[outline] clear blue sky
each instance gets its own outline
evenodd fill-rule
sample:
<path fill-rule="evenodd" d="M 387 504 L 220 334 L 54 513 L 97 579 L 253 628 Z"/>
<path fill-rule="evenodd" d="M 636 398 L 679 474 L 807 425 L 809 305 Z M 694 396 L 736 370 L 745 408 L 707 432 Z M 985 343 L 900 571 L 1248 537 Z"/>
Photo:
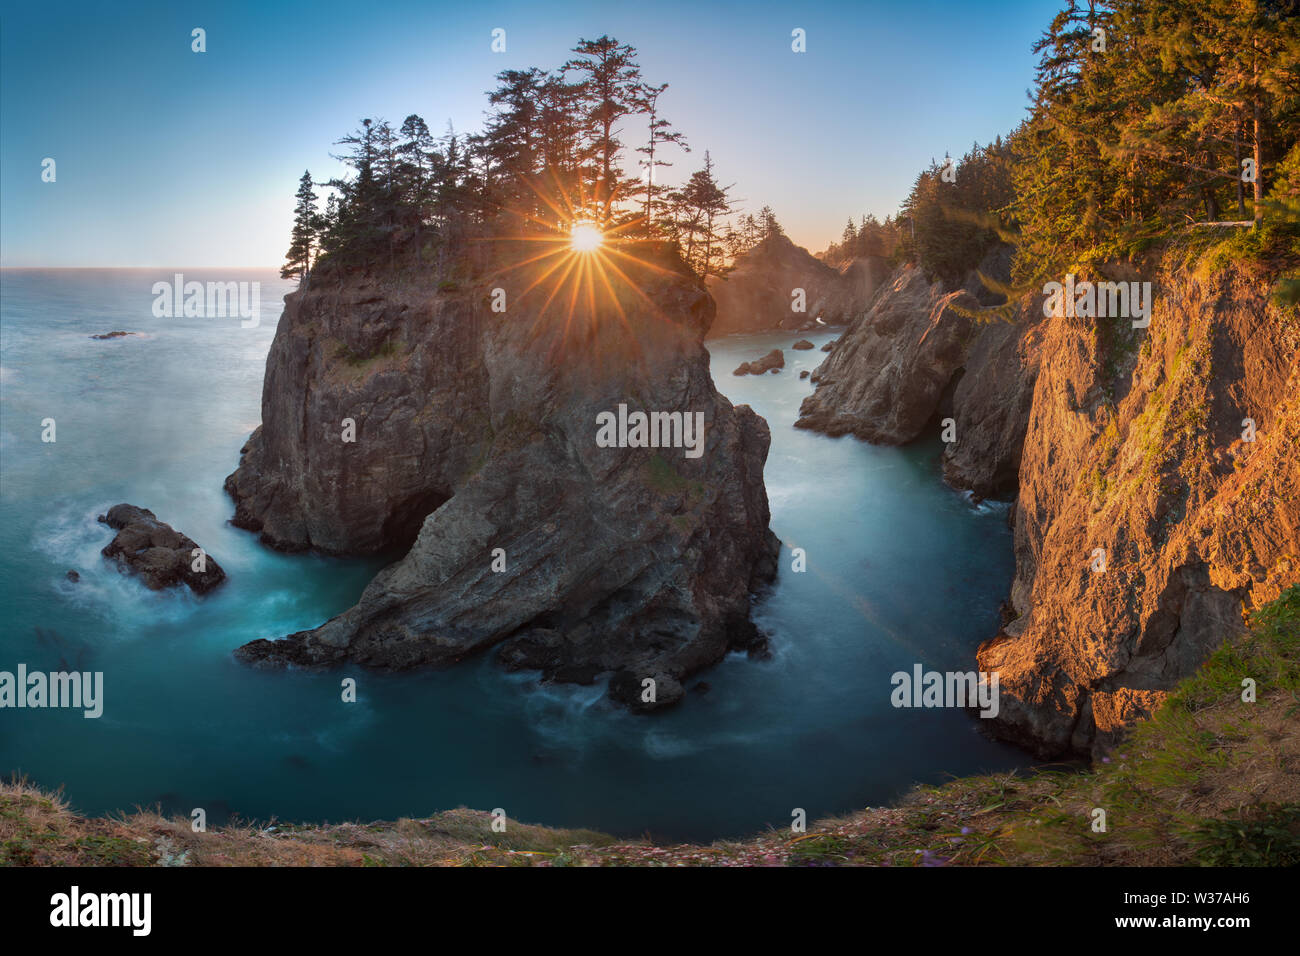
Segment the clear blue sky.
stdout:
<path fill-rule="evenodd" d="M 1034 63 L 1029 48 L 1060 4 L 1055 0 L 856 2 L 534 2 L 188 3 L 71 2 L 52 7 L 5 0 L 0 20 L 0 266 L 278 266 L 288 240 L 293 194 L 304 168 L 321 180 L 338 173 L 332 143 L 366 116 L 400 120 L 415 111 L 439 134 L 450 118 L 459 129 L 477 129 L 498 70 L 560 65 L 578 38 L 608 34 L 637 47 L 646 81 L 671 84 L 660 104 L 693 146 L 662 178 L 675 183 L 712 154 L 718 177 L 752 210 L 769 203 L 794 240 L 817 251 L 839 236 L 847 215 L 893 213 L 921 168 L 949 150 L 955 156 L 1012 128 L 1023 116 Z M 190 52 L 193 27 L 207 30 L 207 53 Z M 507 30 L 507 53 L 491 53 L 491 30 Z M 807 30 L 807 53 L 790 52 L 794 27 Z M 57 161 L 57 183 L 40 181 L 45 156 Z"/>

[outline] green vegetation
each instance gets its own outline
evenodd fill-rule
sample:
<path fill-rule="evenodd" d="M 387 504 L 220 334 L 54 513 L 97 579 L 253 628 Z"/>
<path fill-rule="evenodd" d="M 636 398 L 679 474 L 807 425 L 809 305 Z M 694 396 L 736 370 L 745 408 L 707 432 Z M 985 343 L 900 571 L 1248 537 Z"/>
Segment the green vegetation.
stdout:
<path fill-rule="evenodd" d="M 1016 247 L 1011 289 L 990 281 L 988 287 L 1013 299 L 1050 277 L 1140 257 L 1162 246 L 1179 245 L 1211 274 L 1231 263 L 1263 263 L 1279 274 L 1274 302 L 1289 309 L 1300 303 L 1300 252 L 1296 240 L 1300 214 L 1300 21 L 1293 4 L 1271 0 L 1210 0 L 1195 4 L 1169 0 L 1069 0 L 1033 47 L 1039 58 L 1029 117 L 1008 135 L 982 148 L 977 144 L 958 162 L 946 158 L 921 172 L 897 219 L 890 222 L 900 259 L 920 264 L 929 278 L 960 283 L 999 239 Z M 842 258 L 849 236 L 826 254 Z"/>

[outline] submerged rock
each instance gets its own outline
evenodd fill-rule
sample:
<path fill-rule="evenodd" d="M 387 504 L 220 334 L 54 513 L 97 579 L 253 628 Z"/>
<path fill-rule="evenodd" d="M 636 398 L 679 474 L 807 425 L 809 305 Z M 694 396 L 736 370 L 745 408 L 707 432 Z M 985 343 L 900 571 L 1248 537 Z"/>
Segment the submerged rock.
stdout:
<path fill-rule="evenodd" d="M 596 310 L 553 286 L 562 273 L 494 248 L 451 290 L 414 268 L 405 274 L 317 271 L 310 288 L 289 295 L 267 362 L 262 419 L 225 486 L 236 502 L 235 522 L 275 547 L 355 554 L 409 546 L 405 557 L 378 573 L 355 606 L 315 629 L 241 646 L 236 657 L 251 664 L 321 667 L 349 661 L 386 668 L 450 664 L 495 645 L 506 666 L 541 670 L 545 679 L 586 683 L 599 674 L 622 673 L 609 692 L 636 709 L 665 706 L 680 697 L 680 682 L 747 640 L 750 594 L 774 577 L 779 543 L 771 532 L 762 475 L 770 439 L 767 423 L 746 406 L 734 406 L 714 388 L 703 343 L 714 307 L 702 284 L 668 247 L 637 246 L 642 264 L 619 262 L 626 279 L 594 290 Z M 647 447 L 630 432 L 611 447 L 597 442 L 600 418 L 621 406 L 703 422 L 698 447 Z M 505 288 L 510 311 L 491 311 L 491 289 Z M 638 688 L 644 678 L 656 679 L 655 701 L 642 704 Z M 355 441 L 344 441 L 345 418 L 353 422 Z"/>
<path fill-rule="evenodd" d="M 213 557 L 204 554 L 202 564 L 203 570 L 194 570 L 196 558 L 193 552 L 199 547 L 193 540 L 157 519 L 153 512 L 123 502 L 110 508 L 106 515 L 98 515 L 98 520 L 117 530 L 118 534 L 101 552 L 104 556 L 114 560 L 121 566 L 139 575 L 150 589 L 157 590 L 183 583 L 199 594 L 207 593 L 225 580 L 226 574 Z"/>
<path fill-rule="evenodd" d="M 813 343 L 805 339 L 800 339 L 794 343 L 791 347 L 794 350 L 811 350 L 815 347 Z"/>
<path fill-rule="evenodd" d="M 89 336 L 91 339 L 100 340 L 105 340 L 128 336 L 136 335 L 137 333 L 119 330 L 115 330 L 104 334 L 96 334 Z"/>

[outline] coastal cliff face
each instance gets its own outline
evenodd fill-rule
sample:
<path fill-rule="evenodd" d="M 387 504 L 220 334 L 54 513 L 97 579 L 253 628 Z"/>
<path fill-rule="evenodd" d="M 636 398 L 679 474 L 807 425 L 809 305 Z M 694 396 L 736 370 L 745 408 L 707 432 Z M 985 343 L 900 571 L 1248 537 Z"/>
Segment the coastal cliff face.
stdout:
<path fill-rule="evenodd" d="M 976 322 L 954 310 L 974 289 L 946 292 L 909 267 L 896 272 L 867 315 L 850 328 L 813 377 L 818 390 L 804 402 L 799 426 L 891 444 L 910 442 L 951 416 L 956 439 L 946 443 L 942 465 L 948 483 L 981 496 L 1013 497 L 1016 567 L 1007 625 L 978 651 L 979 669 L 1000 674 L 1001 709 L 992 729 L 1044 757 L 1105 751 L 1121 731 L 1154 707 L 1242 623 L 1243 613 L 1273 598 L 1300 577 L 1300 328 L 1268 303 L 1270 280 L 1230 266 L 1208 277 L 1152 262 L 1145 274 L 1160 276 L 1150 328 L 1138 330 L 1126 319 L 1044 319 L 1041 295 L 1026 296 L 1009 322 Z M 1252 419 L 1251 442 L 1242 439 Z"/>
<path fill-rule="evenodd" d="M 703 343 L 714 307 L 702 284 L 671 252 L 637 248 L 639 264 L 620 261 L 609 282 L 569 288 L 549 266 L 499 254 L 453 290 L 418 274 L 315 276 L 310 289 L 290 294 L 268 359 L 262 420 L 226 485 L 236 503 L 236 521 L 276 547 L 364 553 L 411 544 L 406 556 L 377 575 L 355 606 L 316 629 L 241 647 L 236 655 L 250 663 L 320 666 L 349 661 L 391 668 L 448 664 L 497 644 L 507 666 L 540 669 L 548 678 L 588 682 L 607 672 L 613 696 L 637 708 L 662 706 L 681 697 L 681 680 L 737 648 L 754 648 L 760 641 L 749 619 L 750 593 L 773 577 L 779 543 L 771 531 L 762 473 L 770 438 L 766 423 L 747 406 L 734 406 L 714 388 Z M 703 433 L 682 433 L 687 447 L 639 447 L 634 429 L 623 448 L 597 442 L 599 415 L 631 416 L 636 412 L 680 413 L 686 426 L 702 421 Z M 653 700 L 643 700 L 646 678 L 655 680 Z M 346 418 L 355 425 L 355 441 L 346 441 Z"/>
<path fill-rule="evenodd" d="M 791 331 L 817 327 L 817 318 L 825 325 L 845 325 L 864 311 L 879 284 L 889 274 L 885 261 L 878 257 L 853 260 L 840 271 L 832 268 L 779 233 L 766 239 L 737 259 L 735 266 L 725 277 L 709 277 L 708 288 L 717 304 L 717 316 L 709 335 L 716 336 L 732 333 L 783 330 Z M 792 311 L 794 289 L 804 289 L 804 312 Z"/>
<path fill-rule="evenodd" d="M 941 435 L 943 419 L 952 418 L 956 439 L 945 443 L 943 469 L 948 482 L 982 497 L 1012 497 L 1015 491 L 1038 365 L 1040 307 L 1024 302 L 1009 321 L 973 319 L 969 314 L 995 299 L 974 276 L 960 289 L 947 291 L 940 282 L 930 282 L 919 268 L 908 265 L 897 270 L 881 287 L 869 311 L 842 336 L 826 361 L 811 375 L 817 390 L 803 401 L 796 426 L 834 435 L 850 434 L 875 443 L 897 445 L 916 440 L 931 430 Z M 1009 276 L 1009 250 L 1001 246 L 986 257 L 979 270 L 1003 281 Z"/>
<path fill-rule="evenodd" d="M 1300 578 L 1300 328 L 1268 303 L 1269 281 L 1232 267 L 1209 277 L 1162 270 L 1149 329 L 1135 331 L 1126 320 L 1101 320 L 1100 335 L 1077 320 L 1046 319 L 1015 513 L 1016 574 L 1011 597 L 1016 618 L 978 652 L 979 668 L 1001 674 L 1000 732 L 1043 755 L 1104 751 L 1131 721 L 1150 712 L 1176 682 L 1192 673 L 1226 637 L 1241 629 L 1244 611 L 1276 598 L 1283 588 Z"/>
<path fill-rule="evenodd" d="M 960 292 L 945 295 L 939 283 L 930 283 L 918 268 L 906 267 L 895 273 L 868 315 L 847 331 L 812 377 L 817 390 L 803 401 L 796 426 L 835 435 L 851 434 L 868 441 L 897 445 L 915 439 L 938 408 L 942 395 L 962 365 L 973 322 L 952 309 L 954 302 L 973 308 L 978 304 Z"/>

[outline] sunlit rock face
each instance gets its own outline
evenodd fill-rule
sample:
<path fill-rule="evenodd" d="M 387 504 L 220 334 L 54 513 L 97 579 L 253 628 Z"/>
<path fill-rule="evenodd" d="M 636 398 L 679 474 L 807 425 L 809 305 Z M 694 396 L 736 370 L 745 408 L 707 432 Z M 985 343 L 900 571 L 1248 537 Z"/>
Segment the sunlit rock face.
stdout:
<path fill-rule="evenodd" d="M 355 554 L 411 546 L 403 558 L 377 575 L 355 607 L 313 630 L 245 645 L 237 655 L 247 662 L 317 666 L 349 661 L 392 668 L 448 664 L 495 645 L 507 666 L 540 669 L 550 678 L 586 682 L 609 673 L 614 696 L 637 708 L 662 706 L 681 697 L 681 680 L 736 649 L 761 643 L 749 619 L 751 594 L 774 576 L 776 551 L 762 475 L 770 438 L 766 423 L 747 406 L 734 406 L 714 388 L 703 343 L 715 310 L 703 285 L 670 250 L 654 245 L 576 253 L 565 250 L 537 261 L 527 245 L 478 254 L 455 282 L 434 280 L 411 261 L 377 272 L 317 271 L 309 289 L 290 294 L 267 361 L 262 425 L 252 436 L 226 486 L 236 503 L 235 521 L 275 547 Z M 673 447 L 671 432 L 656 448 L 633 426 L 617 442 L 597 441 L 598 420 L 625 405 L 626 412 L 704 415 L 695 448 Z M 589 268 L 565 268 L 578 256 Z"/>
<path fill-rule="evenodd" d="M 943 439 L 942 467 L 949 484 L 977 495 L 1012 498 L 1016 568 L 1005 625 L 978 653 L 979 670 L 1000 673 L 1000 713 L 983 725 L 1045 758 L 1103 752 L 1236 630 L 1249 609 L 1271 600 L 1300 575 L 1300 331 L 1269 299 L 1270 281 L 1229 269 L 1207 278 L 1153 260 L 1122 280 L 1152 279 L 1158 291 L 1149 327 L 1136 330 L 1128 319 L 1046 319 L 1043 294 L 1029 293 L 1003 318 L 971 318 L 982 290 L 975 282 L 955 290 L 931 282 L 915 267 L 900 268 L 878 293 L 871 310 L 846 331 L 812 377 L 818 388 L 802 405 L 799 427 L 900 445 L 929 435 Z M 1006 265 L 990 259 L 980 269 L 996 276 Z"/>
<path fill-rule="evenodd" d="M 1214 649 L 1243 626 L 1243 615 L 1300 579 L 1300 330 L 1269 302 L 1270 282 L 1230 268 L 1208 277 L 1152 268 L 1158 290 L 1149 328 L 1135 331 L 1126 320 L 1114 320 L 1100 336 L 1081 321 L 1045 320 L 1041 326 L 1040 362 L 1020 471 L 1015 523 L 1016 574 L 1011 597 L 1013 619 L 978 654 L 981 669 L 1001 672 L 1003 704 L 995 729 L 1043 755 L 1105 752 L 1134 720 L 1149 713 L 1178 681 L 1191 675 Z"/>

